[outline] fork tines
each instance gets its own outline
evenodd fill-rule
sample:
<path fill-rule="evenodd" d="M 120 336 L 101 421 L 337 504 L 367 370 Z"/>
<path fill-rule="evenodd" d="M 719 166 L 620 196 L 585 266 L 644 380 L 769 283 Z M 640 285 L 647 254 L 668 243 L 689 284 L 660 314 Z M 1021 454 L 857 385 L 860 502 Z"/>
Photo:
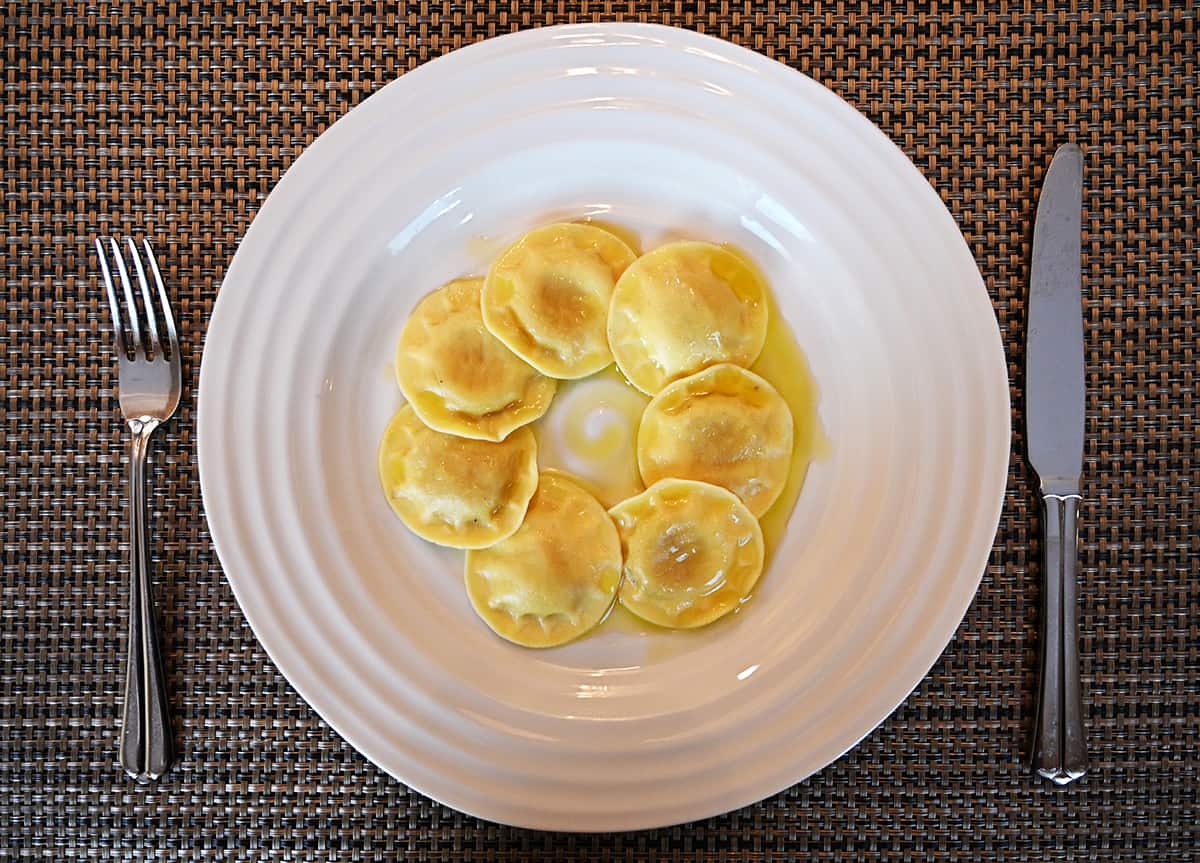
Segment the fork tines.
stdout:
<path fill-rule="evenodd" d="M 178 337 L 170 305 L 157 262 L 148 239 L 142 238 L 141 250 L 131 237 L 125 237 L 129 265 L 117 239 L 112 237 L 96 237 L 95 245 L 107 294 L 115 337 L 116 351 L 125 358 L 139 354 L 147 359 L 166 358 L 178 354 Z M 147 277 L 147 265 L 157 288 L 158 313 L 162 315 L 166 331 L 165 353 L 159 330 L 154 298 Z M 139 308 L 130 277 L 131 268 L 138 282 L 147 328 L 147 339 L 143 339 Z M 120 283 L 124 301 L 124 315 L 113 276 L 114 267 Z M 130 337 L 126 339 L 126 328 Z"/>

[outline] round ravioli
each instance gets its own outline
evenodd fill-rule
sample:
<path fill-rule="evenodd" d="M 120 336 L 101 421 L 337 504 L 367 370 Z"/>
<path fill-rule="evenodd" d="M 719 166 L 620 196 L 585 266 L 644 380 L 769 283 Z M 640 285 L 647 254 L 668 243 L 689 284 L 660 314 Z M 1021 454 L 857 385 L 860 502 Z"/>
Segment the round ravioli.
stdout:
<path fill-rule="evenodd" d="M 541 417 L 550 406 L 557 384 L 528 365 L 491 334 L 483 323 L 480 302 L 483 278 L 457 279 L 426 296 L 416 307 L 402 331 L 396 355 L 396 375 L 401 390 L 421 420 L 435 430 L 468 438 L 492 441 L 503 441 L 512 431 Z"/>
<path fill-rule="evenodd" d="M 765 342 L 768 312 L 766 286 L 756 270 L 738 255 L 722 247 L 703 242 L 683 241 L 664 245 L 638 259 L 624 273 L 615 286 L 608 321 L 608 343 L 619 368 L 632 383 L 647 394 L 655 394 L 668 383 L 717 363 L 728 362 L 743 366 L 753 364 Z"/>
<path fill-rule="evenodd" d="M 521 524 L 538 483 L 536 440 L 530 428 L 519 429 L 502 442 L 467 439 L 434 431 L 423 424 L 408 404 L 398 411 L 387 426 L 379 449 L 379 476 L 389 503 L 409 529 L 428 541 L 455 548 L 482 548 L 498 542 L 513 534 Z"/>
<path fill-rule="evenodd" d="M 767 381 L 747 370 L 731 364 L 719 364 L 667 385 L 647 406 L 639 426 L 637 448 L 639 470 L 646 485 L 667 477 L 698 480 L 724 487 L 736 494 L 756 518 L 762 516 L 780 495 L 786 483 L 791 461 L 793 441 L 793 418 L 785 401 Z"/>
<path fill-rule="evenodd" d="M 466 554 L 465 579 L 468 596 L 477 613 L 500 637 L 527 647 L 551 647 L 573 640 L 599 623 L 611 608 L 621 577 L 621 546 L 615 526 L 601 504 L 567 475 L 554 471 L 543 471 L 522 525 L 511 537 L 489 548 Z"/>
<path fill-rule="evenodd" d="M 610 509 L 619 533 L 624 562 L 619 598 L 622 605 L 636 615 L 652 623 L 670 628 L 693 628 L 706 625 L 736 608 L 757 582 L 764 564 L 764 543 L 759 523 L 737 496 L 723 488 L 694 480 L 662 479 L 643 492 Z"/>
<path fill-rule="evenodd" d="M 571 380 L 595 373 L 612 362 L 606 328 L 613 285 L 635 258 L 634 252 L 612 232 L 588 224 L 562 223 L 545 226 L 527 233 L 498 257 L 490 268 L 482 292 L 482 312 L 485 325 L 505 345 L 544 375 Z"/>

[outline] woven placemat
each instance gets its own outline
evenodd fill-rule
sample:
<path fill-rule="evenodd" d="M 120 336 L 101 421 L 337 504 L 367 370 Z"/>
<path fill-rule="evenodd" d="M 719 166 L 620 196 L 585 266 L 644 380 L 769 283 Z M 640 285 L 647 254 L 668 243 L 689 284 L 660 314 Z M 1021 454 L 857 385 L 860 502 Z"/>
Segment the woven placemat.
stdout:
<path fill-rule="evenodd" d="M 0 859 L 473 860 L 1196 860 L 1200 755 L 1200 473 L 1196 455 L 1196 10 L 1193 3 L 1064 2 L 1008 11 L 996 1 L 609 2 L 473 0 L 388 5 L 272 3 L 9 3 L 4 6 L 3 295 L 3 600 L 0 606 Z M 262 199 L 307 144 L 362 99 L 417 64 L 478 39 L 540 24 L 611 19 L 659 21 L 733 40 L 803 70 L 860 109 L 904 149 L 946 201 L 978 258 L 1006 340 L 1020 450 L 1023 321 L 1034 194 L 1055 145 L 1075 139 L 1086 147 L 1086 273 L 1089 418 L 1082 542 L 1082 659 L 1093 769 L 1065 791 L 1032 779 L 1023 761 L 1035 685 L 1038 588 L 1036 502 L 1020 457 L 1014 454 L 1005 512 L 981 590 L 952 644 L 917 691 L 860 747 L 804 783 L 739 813 L 677 828 L 611 837 L 541 834 L 489 825 L 438 806 L 382 774 L 334 734 L 297 696 L 262 652 L 225 583 L 206 530 L 195 467 L 195 386 L 201 343 L 222 275 Z M 165 782 L 147 789 L 126 781 L 114 766 L 126 609 L 121 428 L 103 307 L 88 242 L 93 233 L 151 232 L 186 337 L 184 402 L 153 451 L 155 565 L 181 760 Z"/>

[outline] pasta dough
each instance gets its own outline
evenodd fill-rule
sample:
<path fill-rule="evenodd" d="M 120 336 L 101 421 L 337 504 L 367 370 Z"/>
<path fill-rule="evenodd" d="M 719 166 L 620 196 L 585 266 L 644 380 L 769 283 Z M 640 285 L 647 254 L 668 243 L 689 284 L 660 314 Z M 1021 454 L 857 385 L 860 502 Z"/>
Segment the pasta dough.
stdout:
<path fill-rule="evenodd" d="M 500 637 L 528 647 L 551 647 L 578 637 L 601 621 L 611 608 L 621 578 L 621 547 L 615 526 L 599 502 L 567 475 L 554 471 L 543 471 L 521 527 L 509 538 L 488 549 L 467 552 L 465 577 L 468 596 L 477 613 Z"/>
<path fill-rule="evenodd" d="M 765 342 L 767 319 L 766 285 L 751 265 L 729 250 L 709 243 L 684 241 L 666 244 L 641 257 L 626 270 L 614 288 L 608 323 L 609 344 L 620 371 L 637 387 L 652 396 L 670 382 L 722 361 L 748 367 L 757 357 Z"/>
<path fill-rule="evenodd" d="M 624 561 L 619 600 L 632 613 L 655 624 L 675 628 L 692 628 L 706 625 L 735 609 L 755 585 L 763 569 L 764 549 L 760 525 L 736 495 L 720 487 L 692 480 L 661 479 L 646 490 L 609 510 L 617 526 Z"/>
<path fill-rule="evenodd" d="M 724 487 L 736 493 L 755 517 L 761 517 L 777 499 L 787 481 L 793 446 L 793 419 L 785 401 L 769 383 L 757 375 L 736 365 L 719 364 L 668 385 L 647 405 L 639 427 L 637 448 L 639 469 L 647 486 L 665 477 L 699 480 Z"/>
<path fill-rule="evenodd" d="M 540 418 L 550 406 L 557 383 L 539 373 L 505 347 L 483 324 L 480 303 L 482 278 L 456 279 L 425 297 L 414 309 L 401 334 L 396 357 L 396 375 L 401 390 L 421 420 L 434 430 L 474 439 L 501 441 L 517 428 Z"/>
<path fill-rule="evenodd" d="M 407 404 L 396 413 L 385 430 L 378 456 L 379 476 L 390 505 L 405 524 L 419 536 L 437 544 L 457 548 L 477 548 L 489 546 L 509 536 L 519 528 L 538 483 L 535 437 L 529 428 L 519 429 L 501 443 L 459 438 L 427 428 Z"/>
<path fill-rule="evenodd" d="M 607 338 L 607 319 L 613 288 L 618 278 L 635 259 L 633 251 L 611 232 L 588 224 L 562 223 L 545 226 L 528 232 L 498 257 L 489 270 L 482 292 L 483 320 L 490 331 L 512 351 L 545 375 L 572 380 L 598 372 L 613 361 Z"/>

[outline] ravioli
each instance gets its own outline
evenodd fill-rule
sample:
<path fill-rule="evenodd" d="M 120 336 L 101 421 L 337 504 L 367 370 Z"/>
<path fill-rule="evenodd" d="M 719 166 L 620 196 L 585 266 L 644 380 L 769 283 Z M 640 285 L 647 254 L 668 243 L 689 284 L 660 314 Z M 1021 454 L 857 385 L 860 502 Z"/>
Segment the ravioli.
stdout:
<path fill-rule="evenodd" d="M 482 315 L 487 328 L 516 355 L 547 376 L 564 379 L 576 379 L 598 372 L 613 361 L 607 339 L 607 319 L 614 284 L 636 257 L 632 250 L 612 232 L 588 224 L 562 223 L 540 227 L 524 235 L 498 257 L 489 270 L 482 291 Z"/>
<path fill-rule="evenodd" d="M 732 611 L 746 598 L 761 574 L 764 560 L 763 536 L 757 520 L 735 494 L 718 486 L 693 480 L 661 479 L 640 494 L 621 503 L 609 510 L 619 533 L 624 562 L 619 597 L 621 604 L 634 614 L 654 624 L 674 628 L 701 627 Z"/>
<path fill-rule="evenodd" d="M 637 448 L 639 470 L 646 485 L 666 477 L 698 480 L 724 487 L 736 494 L 756 518 L 762 516 L 780 495 L 787 481 L 793 446 L 793 418 L 785 401 L 767 381 L 747 370 L 731 364 L 719 364 L 668 385 L 646 406 L 638 431 Z"/>
<path fill-rule="evenodd" d="M 490 548 L 466 553 L 465 579 L 468 596 L 476 612 L 492 630 L 507 640 L 528 647 L 555 647 L 578 637 L 599 623 L 611 609 L 621 577 L 621 548 L 615 527 L 602 505 L 567 474 L 552 470 L 542 471 L 523 523 L 513 536 Z"/>
<path fill-rule="evenodd" d="M 625 271 L 614 287 L 608 322 L 608 342 L 619 369 L 637 387 L 652 396 L 669 383 L 711 365 L 726 362 L 748 367 L 757 357 L 765 342 L 768 313 L 766 286 L 754 268 L 740 256 L 720 246 L 696 241 L 681 241 L 664 245 L 638 259 Z"/>
<path fill-rule="evenodd" d="M 401 333 L 395 363 L 399 387 L 419 418 L 432 429 L 461 437 L 492 441 L 503 441 L 512 431 L 541 417 L 551 404 L 557 384 L 517 357 L 483 325 L 480 302 L 483 278 L 457 279 L 426 296 L 416 307 Z"/>
<path fill-rule="evenodd" d="M 391 507 L 411 531 L 428 541 L 455 548 L 479 548 L 489 546 L 513 534 L 520 526 L 538 483 L 536 439 L 529 428 L 518 429 L 501 443 L 460 438 L 425 427 L 410 405 L 404 405 L 392 418 L 383 435 L 378 458 L 380 480 Z"/>

